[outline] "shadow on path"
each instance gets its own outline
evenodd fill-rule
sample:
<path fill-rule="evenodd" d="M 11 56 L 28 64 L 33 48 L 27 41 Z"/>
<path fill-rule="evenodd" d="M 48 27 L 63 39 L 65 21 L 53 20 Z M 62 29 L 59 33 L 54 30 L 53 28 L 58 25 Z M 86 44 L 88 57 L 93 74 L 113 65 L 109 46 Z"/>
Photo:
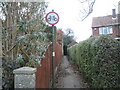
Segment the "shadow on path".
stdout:
<path fill-rule="evenodd" d="M 59 68 L 58 72 L 56 76 L 56 88 L 88 88 L 87 82 L 86 84 L 83 79 L 80 75 L 79 71 L 78 71 L 77 67 L 76 67 L 68 61 L 67 56 L 65 56 L 64 55 L 63 60 Z"/>

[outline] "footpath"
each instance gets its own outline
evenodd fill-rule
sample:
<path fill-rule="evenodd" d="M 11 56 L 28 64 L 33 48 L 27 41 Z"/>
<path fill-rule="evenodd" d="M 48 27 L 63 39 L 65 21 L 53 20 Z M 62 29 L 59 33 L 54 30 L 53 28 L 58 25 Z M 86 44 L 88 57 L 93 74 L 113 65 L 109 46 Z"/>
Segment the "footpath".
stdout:
<path fill-rule="evenodd" d="M 71 64 L 68 59 L 67 56 L 64 56 L 61 64 L 59 68 L 58 72 L 56 76 L 56 88 L 88 88 L 89 87 L 80 74 L 80 73 L 75 65 Z"/>

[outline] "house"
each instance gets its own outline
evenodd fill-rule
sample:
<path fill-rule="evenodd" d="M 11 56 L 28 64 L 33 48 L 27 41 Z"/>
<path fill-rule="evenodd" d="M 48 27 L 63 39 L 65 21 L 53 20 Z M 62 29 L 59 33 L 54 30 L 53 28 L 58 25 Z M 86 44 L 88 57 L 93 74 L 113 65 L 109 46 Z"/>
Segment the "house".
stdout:
<path fill-rule="evenodd" d="M 93 17 L 92 24 L 92 32 L 93 34 L 91 35 L 95 37 L 96 36 L 104 35 L 108 35 L 114 37 L 116 39 L 120 39 L 120 14 L 116 14 L 116 12 L 114 8 L 112 11 L 112 15 L 105 16 L 99 17 Z"/>
<path fill-rule="evenodd" d="M 75 42 L 77 41 L 74 41 L 72 42 L 68 45 L 66 46 L 69 48 L 74 45 L 79 43 Z"/>
<path fill-rule="evenodd" d="M 57 32 L 57 40 L 60 45 L 64 44 L 63 43 L 63 33 L 62 29 L 58 29 Z"/>

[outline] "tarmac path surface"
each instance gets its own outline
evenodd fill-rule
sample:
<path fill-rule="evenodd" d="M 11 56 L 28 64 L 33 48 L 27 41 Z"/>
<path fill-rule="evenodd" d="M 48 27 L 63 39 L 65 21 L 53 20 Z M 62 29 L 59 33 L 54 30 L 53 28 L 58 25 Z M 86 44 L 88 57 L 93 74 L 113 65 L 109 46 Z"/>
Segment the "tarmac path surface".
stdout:
<path fill-rule="evenodd" d="M 88 88 L 88 85 L 85 81 L 80 75 L 80 72 L 79 72 L 77 67 L 69 62 L 68 58 L 66 57 L 68 56 L 64 56 L 62 62 L 56 75 L 56 88 Z"/>

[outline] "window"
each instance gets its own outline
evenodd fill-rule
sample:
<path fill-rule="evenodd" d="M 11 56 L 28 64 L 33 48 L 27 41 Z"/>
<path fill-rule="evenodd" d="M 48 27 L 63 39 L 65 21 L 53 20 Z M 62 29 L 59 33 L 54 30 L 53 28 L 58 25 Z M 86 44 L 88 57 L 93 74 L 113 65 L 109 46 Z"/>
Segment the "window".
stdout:
<path fill-rule="evenodd" d="M 112 28 L 112 26 L 107 26 L 109 27 L 100 27 L 99 30 L 99 34 L 104 34 L 104 35 L 108 34 L 112 34 L 113 33 Z"/>

